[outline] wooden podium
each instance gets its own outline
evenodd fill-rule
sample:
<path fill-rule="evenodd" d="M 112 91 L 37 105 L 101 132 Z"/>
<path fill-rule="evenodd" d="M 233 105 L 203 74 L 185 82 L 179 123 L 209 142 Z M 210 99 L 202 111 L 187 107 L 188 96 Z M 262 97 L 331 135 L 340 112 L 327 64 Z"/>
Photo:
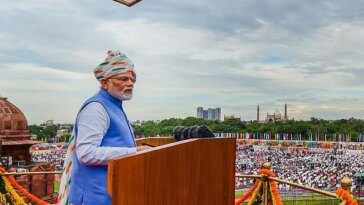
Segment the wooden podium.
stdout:
<path fill-rule="evenodd" d="M 193 139 L 176 142 L 171 138 L 167 140 L 156 139 L 148 139 L 148 144 L 152 144 L 159 145 L 164 143 L 173 142 L 156 147 L 149 150 L 145 150 L 132 155 L 109 161 L 108 176 L 108 191 L 112 197 L 113 205 L 233 205 L 235 196 L 234 192 L 235 170 L 235 138 L 207 138 Z"/>

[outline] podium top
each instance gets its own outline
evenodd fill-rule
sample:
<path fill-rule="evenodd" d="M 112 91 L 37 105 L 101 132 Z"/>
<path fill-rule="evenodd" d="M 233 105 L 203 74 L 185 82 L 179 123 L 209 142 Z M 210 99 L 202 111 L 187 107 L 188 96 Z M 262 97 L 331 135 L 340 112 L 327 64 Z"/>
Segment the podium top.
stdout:
<path fill-rule="evenodd" d="M 159 205 L 163 204 L 168 205 L 185 205 L 187 204 L 210 205 L 233 204 L 235 195 L 234 185 L 235 177 L 235 138 L 200 138 L 180 141 L 162 145 L 151 149 L 141 151 L 134 154 L 109 161 L 108 176 L 108 190 L 112 197 L 113 205 Z"/>

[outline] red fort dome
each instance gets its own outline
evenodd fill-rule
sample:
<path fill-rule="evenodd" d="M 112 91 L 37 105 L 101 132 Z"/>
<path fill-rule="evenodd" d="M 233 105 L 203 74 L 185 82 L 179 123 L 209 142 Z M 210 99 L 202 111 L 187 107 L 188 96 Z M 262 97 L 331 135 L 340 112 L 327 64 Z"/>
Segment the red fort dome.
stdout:
<path fill-rule="evenodd" d="M 30 139 L 30 134 L 28 130 L 28 126 L 26 117 L 20 109 L 7 100 L 7 98 L 3 97 L 0 96 L 0 137 L 3 141 L 14 140 L 23 140 Z"/>
<path fill-rule="evenodd" d="M 10 102 L 4 97 L 0 96 L 0 143 L 1 147 L 0 151 L 1 157 L 1 166 L 6 168 L 9 172 L 17 170 L 20 168 L 32 171 L 54 171 L 54 165 L 47 162 L 32 163 L 29 148 L 33 145 L 41 142 L 31 140 L 31 135 L 28 129 L 28 125 L 27 120 L 24 114 L 20 109 Z M 44 175 L 36 175 L 30 178 L 22 176 L 15 179 L 24 187 L 28 187 L 27 190 L 31 193 L 39 197 L 47 197 L 48 199 L 54 195 L 54 175 L 50 176 Z"/>
<path fill-rule="evenodd" d="M 28 125 L 27 120 L 24 114 L 20 109 L 10 102 L 4 97 L 0 96 L 0 136 L 2 148 L 1 153 L 2 157 L 11 157 L 12 161 L 20 160 L 25 161 L 26 165 L 30 163 L 30 159 L 29 148 L 32 145 L 39 143 L 39 142 L 31 140 L 31 135 L 28 129 Z"/>

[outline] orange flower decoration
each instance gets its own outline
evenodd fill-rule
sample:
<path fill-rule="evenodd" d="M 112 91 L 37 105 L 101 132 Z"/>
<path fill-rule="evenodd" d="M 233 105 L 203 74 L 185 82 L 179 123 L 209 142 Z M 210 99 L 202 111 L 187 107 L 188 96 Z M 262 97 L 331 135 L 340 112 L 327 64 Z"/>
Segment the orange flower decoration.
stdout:
<path fill-rule="evenodd" d="M 239 198 L 237 199 L 235 199 L 235 205 L 239 205 L 248 199 L 253 193 L 258 186 L 259 182 L 259 180 L 257 180 L 253 186 L 254 187 L 251 187 L 249 191 Z"/>
<path fill-rule="evenodd" d="M 273 204 L 276 205 L 283 205 L 282 201 L 280 197 L 279 191 L 277 187 L 276 182 L 273 180 L 269 180 L 270 191 L 272 198 Z M 276 176 L 273 171 L 266 169 L 262 169 L 259 173 L 260 175 L 265 176 L 272 177 L 276 177 Z"/>
<path fill-rule="evenodd" d="M 25 189 L 17 183 L 13 176 L 7 176 L 7 177 L 9 181 L 12 185 L 15 188 L 24 196 L 35 203 L 39 205 L 50 205 L 50 204 L 40 199 L 34 195 L 30 193 Z M 1 167 L 0 168 L 0 173 L 5 173 L 5 169 Z"/>
<path fill-rule="evenodd" d="M 352 194 L 351 194 L 346 190 L 342 188 L 338 188 L 336 191 L 336 196 L 337 194 L 338 199 L 343 200 L 347 201 L 346 202 L 346 205 L 358 205 L 358 203 L 356 199 L 354 198 Z"/>
<path fill-rule="evenodd" d="M 276 182 L 273 180 L 269 180 L 270 192 L 272 199 L 274 205 L 283 205 L 282 201 L 280 197 L 279 191 L 277 187 Z M 256 190 L 261 180 L 257 180 L 256 182 L 250 190 L 238 199 L 235 200 L 235 205 L 239 205 L 249 198 Z M 271 177 L 275 177 L 276 176 L 273 171 L 266 169 L 262 169 L 259 173 L 262 177 L 265 176 Z M 250 200 L 255 200 L 251 198 Z"/>

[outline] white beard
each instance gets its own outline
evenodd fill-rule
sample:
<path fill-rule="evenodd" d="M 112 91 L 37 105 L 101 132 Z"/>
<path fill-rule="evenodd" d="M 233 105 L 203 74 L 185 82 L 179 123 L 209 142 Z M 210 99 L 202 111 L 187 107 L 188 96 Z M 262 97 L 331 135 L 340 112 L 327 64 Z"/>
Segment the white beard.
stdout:
<path fill-rule="evenodd" d="M 133 93 L 127 93 L 123 91 L 119 90 L 111 84 L 108 90 L 107 90 L 109 94 L 118 99 L 122 101 L 126 101 L 132 99 L 133 95 Z"/>

